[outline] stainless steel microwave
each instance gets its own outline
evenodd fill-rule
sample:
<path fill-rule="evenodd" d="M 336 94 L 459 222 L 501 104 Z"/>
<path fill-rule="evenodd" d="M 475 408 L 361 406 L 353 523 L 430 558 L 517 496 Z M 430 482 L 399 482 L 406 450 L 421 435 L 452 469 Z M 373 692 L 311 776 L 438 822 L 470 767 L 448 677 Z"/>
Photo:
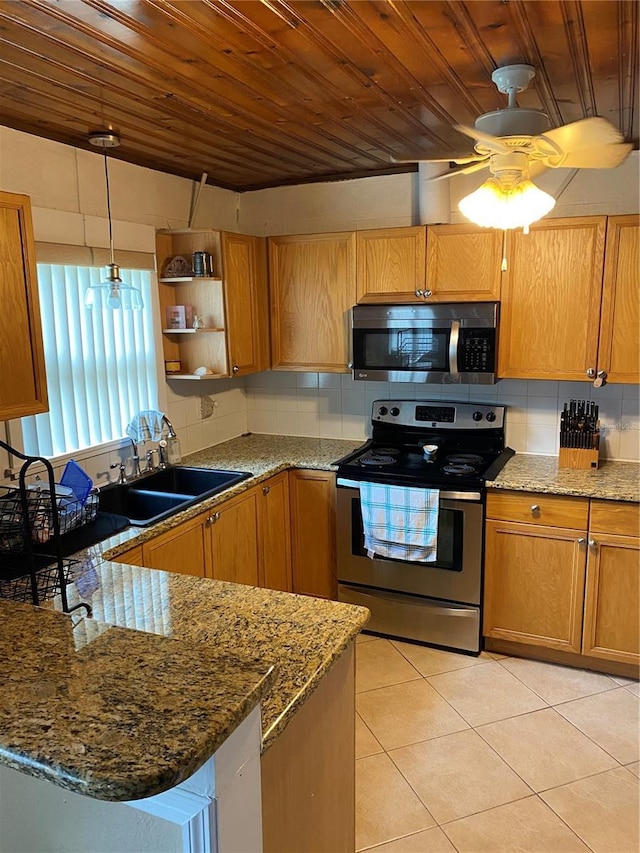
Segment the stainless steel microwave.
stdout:
<path fill-rule="evenodd" d="M 354 380 L 364 380 L 442 384 L 495 384 L 496 378 L 499 303 L 493 302 L 403 305 L 357 305 L 352 310 L 352 363 Z"/>

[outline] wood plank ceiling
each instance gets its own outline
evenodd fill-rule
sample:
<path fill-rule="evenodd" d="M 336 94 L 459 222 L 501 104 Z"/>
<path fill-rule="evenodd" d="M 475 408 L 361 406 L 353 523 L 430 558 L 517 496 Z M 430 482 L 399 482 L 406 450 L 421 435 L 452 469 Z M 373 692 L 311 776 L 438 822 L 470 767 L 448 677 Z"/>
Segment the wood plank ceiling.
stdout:
<path fill-rule="evenodd" d="M 0 124 L 86 149 L 88 132 L 109 127 L 121 133 L 122 145 L 112 156 L 158 170 L 197 179 L 206 171 L 210 183 L 240 191 L 309 181 L 354 177 L 416 168 L 392 165 L 392 159 L 423 151 L 423 157 L 450 157 L 452 152 L 469 151 L 469 142 L 449 126 L 453 123 L 472 124 L 479 114 L 507 105 L 489 78 L 495 67 L 525 61 L 538 70 L 531 88 L 521 95 L 518 104 L 547 111 L 554 126 L 601 114 L 619 127 L 626 139 L 638 143 L 638 3 L 634 0 L 449 0 L 304 0 L 0 0 Z"/>

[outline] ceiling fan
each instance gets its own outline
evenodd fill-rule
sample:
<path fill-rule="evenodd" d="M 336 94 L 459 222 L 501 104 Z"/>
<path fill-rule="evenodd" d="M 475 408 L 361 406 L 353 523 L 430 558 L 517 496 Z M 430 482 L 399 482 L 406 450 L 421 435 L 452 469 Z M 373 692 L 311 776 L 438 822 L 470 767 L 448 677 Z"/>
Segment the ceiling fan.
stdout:
<path fill-rule="evenodd" d="M 516 95 L 526 89 L 535 75 L 535 69 L 526 64 L 504 66 L 493 72 L 492 79 L 499 91 L 508 96 L 508 107 L 478 116 L 474 128 L 456 124 L 454 129 L 476 141 L 473 150 L 438 158 L 416 158 L 399 162 L 452 162 L 459 166 L 431 180 L 439 180 L 488 168 L 492 175 L 480 188 L 460 201 L 459 208 L 465 216 L 480 225 L 504 229 L 527 226 L 549 212 L 555 204 L 555 199 L 535 186 L 530 179 L 549 169 L 558 168 L 579 169 L 583 168 L 598 169 L 615 168 L 625 160 L 632 148 L 615 126 L 602 117 L 590 117 L 552 129 L 549 118 L 543 111 L 516 106 Z"/>

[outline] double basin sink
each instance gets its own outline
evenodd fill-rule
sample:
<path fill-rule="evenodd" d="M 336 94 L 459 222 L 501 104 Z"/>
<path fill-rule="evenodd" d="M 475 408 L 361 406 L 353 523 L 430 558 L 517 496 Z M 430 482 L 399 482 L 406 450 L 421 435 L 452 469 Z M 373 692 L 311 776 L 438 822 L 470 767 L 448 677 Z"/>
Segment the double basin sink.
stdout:
<path fill-rule="evenodd" d="M 182 466 L 173 466 L 165 469 L 144 474 L 129 482 L 108 485 L 100 489 L 99 500 L 99 510 L 106 513 L 111 513 L 126 517 L 131 525 L 144 527 L 158 522 L 251 476 L 252 473 Z"/>

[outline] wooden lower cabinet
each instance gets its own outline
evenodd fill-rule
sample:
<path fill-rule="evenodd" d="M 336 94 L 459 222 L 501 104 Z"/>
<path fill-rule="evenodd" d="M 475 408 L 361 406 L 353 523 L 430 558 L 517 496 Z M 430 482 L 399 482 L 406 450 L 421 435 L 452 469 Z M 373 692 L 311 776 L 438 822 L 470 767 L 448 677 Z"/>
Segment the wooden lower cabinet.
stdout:
<path fill-rule="evenodd" d="M 486 524 L 484 634 L 491 637 L 579 653 L 581 648 L 583 598 L 584 590 L 586 531 L 490 520 Z"/>
<path fill-rule="evenodd" d="M 291 533 L 288 478 L 287 471 L 273 477 L 257 488 L 259 495 L 259 537 L 261 556 L 261 566 L 260 585 L 269 588 L 289 592 L 293 589 L 291 565 Z"/>
<path fill-rule="evenodd" d="M 112 562 L 135 566 L 144 566 L 143 554 L 143 550 L 142 546 L 138 546 L 133 548 L 114 558 L 113 558 Z"/>
<path fill-rule="evenodd" d="M 587 567 L 583 639 L 583 653 L 601 659 L 637 665 L 640 661 L 640 507 L 635 504 L 593 500 L 591 504 Z"/>
<path fill-rule="evenodd" d="M 544 656 L 545 649 L 569 653 L 566 658 L 551 658 L 580 666 L 633 675 L 640 661 L 640 507 L 636 504 L 614 501 L 578 499 L 504 491 L 488 494 L 485 552 L 484 630 L 488 647 L 498 651 L 526 654 L 527 647 L 535 646 L 539 650 L 532 655 Z M 534 506 L 537 516 L 547 517 L 548 526 L 521 521 Z M 588 506 L 588 528 L 554 526 L 554 522 L 585 524 Z M 568 522 L 570 502 L 574 502 L 572 522 Z"/>
<path fill-rule="evenodd" d="M 205 577 L 209 561 L 207 535 L 204 518 L 198 516 L 143 544 L 142 549 L 143 565 L 148 568 L 152 568 Z"/>
<path fill-rule="evenodd" d="M 210 532 L 211 554 L 211 575 L 214 579 L 259 586 L 260 572 L 260 562 L 258 532 L 259 492 L 255 487 L 221 504 L 208 516 L 206 524 Z"/>
<path fill-rule="evenodd" d="M 335 531 L 335 475 L 329 472 L 314 470 L 293 470 L 289 472 L 291 513 L 293 586 L 294 592 L 333 599 L 337 596 Z"/>
<path fill-rule="evenodd" d="M 298 710 L 284 731 L 261 756 L 263 835 L 263 853 L 353 853 L 355 846 L 355 763 L 353 759 L 355 739 L 355 651 L 352 642 L 313 693 Z"/>

